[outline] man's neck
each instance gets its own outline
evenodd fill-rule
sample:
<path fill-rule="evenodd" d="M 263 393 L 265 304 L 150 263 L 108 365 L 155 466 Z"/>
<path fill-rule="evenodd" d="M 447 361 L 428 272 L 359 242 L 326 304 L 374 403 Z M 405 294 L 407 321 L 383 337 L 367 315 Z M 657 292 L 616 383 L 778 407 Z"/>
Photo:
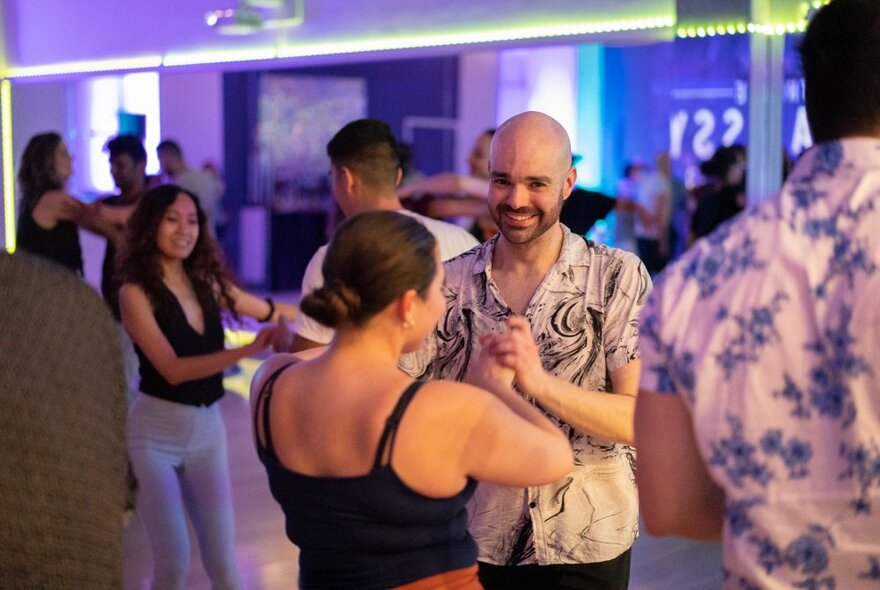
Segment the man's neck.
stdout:
<path fill-rule="evenodd" d="M 492 262 L 493 272 L 499 272 L 512 275 L 527 276 L 539 275 L 543 277 L 546 273 L 558 259 L 562 248 L 563 234 L 561 226 L 557 224 L 535 240 L 526 243 L 518 244 L 507 241 L 503 235 L 499 236 L 494 249 Z"/>
<path fill-rule="evenodd" d="M 492 267 L 492 279 L 506 304 L 516 313 L 525 314 L 532 297 L 549 270 L 558 259 L 561 251 L 563 234 L 561 227 L 557 224 L 538 239 L 525 244 L 514 244 L 507 241 L 502 234 L 497 241 L 493 252 Z"/>
<path fill-rule="evenodd" d="M 396 193 L 392 192 L 384 193 L 368 196 L 363 196 L 357 199 L 352 215 L 369 211 L 384 210 L 398 211 L 404 209 Z"/>
<path fill-rule="evenodd" d="M 145 182 L 140 182 L 124 188 L 120 188 L 119 201 L 120 201 L 126 204 L 132 203 L 138 200 L 145 191 Z"/>
<path fill-rule="evenodd" d="M 144 192 L 142 188 L 140 190 L 132 188 L 121 191 L 119 195 L 119 201 L 123 203 L 128 204 L 135 202 Z"/>

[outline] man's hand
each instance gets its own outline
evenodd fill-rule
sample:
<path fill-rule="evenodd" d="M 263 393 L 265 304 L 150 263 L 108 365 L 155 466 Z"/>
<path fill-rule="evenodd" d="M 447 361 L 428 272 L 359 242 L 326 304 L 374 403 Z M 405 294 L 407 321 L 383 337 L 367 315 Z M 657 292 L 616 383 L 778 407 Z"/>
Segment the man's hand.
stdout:
<path fill-rule="evenodd" d="M 525 318 L 518 316 L 511 316 L 506 320 L 507 329 L 504 333 L 493 335 L 489 343 L 488 352 L 497 359 L 499 364 L 513 371 L 518 388 L 524 393 L 537 397 L 536 392 L 538 392 L 546 380 L 546 374 L 541 363 L 539 352 L 531 334 L 529 323 Z"/>

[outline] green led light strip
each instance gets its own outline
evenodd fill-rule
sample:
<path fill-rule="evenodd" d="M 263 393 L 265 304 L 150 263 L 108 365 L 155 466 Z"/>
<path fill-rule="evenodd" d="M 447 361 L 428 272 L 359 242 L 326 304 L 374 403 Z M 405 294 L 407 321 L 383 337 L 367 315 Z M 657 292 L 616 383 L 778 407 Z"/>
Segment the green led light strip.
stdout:
<path fill-rule="evenodd" d="M 286 58 L 320 56 L 392 50 L 462 45 L 596 34 L 657 29 L 672 27 L 675 21 L 670 17 L 651 18 L 535 27 L 449 34 L 427 35 L 415 37 L 374 39 L 336 43 L 327 43 L 279 48 L 278 58 Z"/>
<path fill-rule="evenodd" d="M 807 24 L 807 19 L 811 11 L 816 10 L 827 4 L 832 0 L 816 0 L 812 2 L 804 2 L 801 6 L 801 19 L 795 22 L 773 23 L 755 23 L 747 22 L 715 23 L 700 25 L 679 26 L 675 31 L 678 38 L 701 38 L 722 35 L 744 34 L 749 33 L 779 36 L 804 32 Z"/>
<path fill-rule="evenodd" d="M 162 56 L 148 56 L 142 57 L 70 62 L 37 66 L 15 67 L 8 67 L 5 77 L 9 79 L 73 74 L 96 73 L 118 71 L 126 71 L 158 68 L 162 63 Z"/>
<path fill-rule="evenodd" d="M 16 250 L 16 244 L 14 174 L 12 152 L 11 86 L 9 80 L 1 80 L 0 85 L 0 135 L 2 143 L 2 161 L 3 183 L 5 248 L 10 254 Z"/>
<path fill-rule="evenodd" d="M 677 27 L 676 34 L 678 38 L 703 38 L 724 35 L 745 34 L 749 33 L 778 36 L 803 32 L 806 28 L 806 21 L 801 21 L 797 23 L 764 24 L 737 22 L 739 23 L 711 24 L 700 26 Z"/>
<path fill-rule="evenodd" d="M 378 38 L 274 47 L 261 47 L 237 50 L 185 52 L 130 58 L 60 63 L 37 66 L 9 67 L 4 77 L 9 79 L 117 71 L 126 71 L 181 66 L 202 65 L 317 56 L 326 56 L 370 52 L 535 39 L 670 28 L 674 26 L 674 18 L 669 15 L 650 18 L 540 26 L 458 33 L 424 35 L 398 38 Z"/>

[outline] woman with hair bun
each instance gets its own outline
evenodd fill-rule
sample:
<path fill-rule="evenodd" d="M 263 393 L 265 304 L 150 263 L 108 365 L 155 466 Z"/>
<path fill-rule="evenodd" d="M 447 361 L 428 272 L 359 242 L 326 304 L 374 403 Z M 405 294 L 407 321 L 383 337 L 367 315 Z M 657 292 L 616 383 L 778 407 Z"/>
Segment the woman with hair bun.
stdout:
<path fill-rule="evenodd" d="M 162 185 L 143 194 L 128 222 L 126 238 L 118 263 L 121 277 L 120 304 L 122 324 L 132 339 L 140 364 L 140 392 L 129 411 L 127 436 L 129 453 L 138 484 L 137 507 L 154 555 L 153 589 L 183 588 L 189 565 L 190 549 L 184 507 L 188 512 L 199 541 L 202 558 L 213 588 L 233 589 L 241 586 L 234 555 L 233 515 L 225 429 L 217 402 L 224 394 L 222 371 L 247 356 L 251 356 L 270 346 L 274 328 L 263 328 L 252 343 L 238 348 L 225 349 L 221 310 L 247 315 L 263 322 L 273 321 L 281 313 L 292 314 L 296 309 L 248 294 L 233 284 L 213 239 L 207 231 L 205 215 L 195 195 L 175 185 Z"/>
<path fill-rule="evenodd" d="M 520 487 L 545 484 L 563 477 L 572 467 L 572 453 L 565 437 L 554 425 L 513 391 L 513 373 L 485 354 L 465 384 L 445 381 L 415 382 L 397 366 L 401 354 L 418 349 L 446 309 L 442 292 L 443 268 L 433 235 L 414 219 L 391 211 L 374 211 L 350 217 L 338 228 L 323 265 L 325 286 L 301 300 L 302 311 L 337 330 L 331 344 L 314 358 L 303 360 L 294 355 L 274 355 L 259 368 L 251 388 L 258 453 L 266 468 L 272 493 L 285 512 L 287 537 L 300 548 L 300 588 L 478 588 L 475 542 L 468 532 L 466 504 L 479 480 Z"/>

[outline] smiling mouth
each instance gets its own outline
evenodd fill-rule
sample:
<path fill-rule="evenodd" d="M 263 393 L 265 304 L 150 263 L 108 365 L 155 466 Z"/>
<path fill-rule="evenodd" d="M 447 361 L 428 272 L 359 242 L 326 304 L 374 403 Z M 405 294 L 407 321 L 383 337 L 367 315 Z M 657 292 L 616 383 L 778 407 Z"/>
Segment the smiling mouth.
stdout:
<path fill-rule="evenodd" d="M 522 224 L 527 222 L 537 214 L 532 211 L 515 211 L 508 209 L 506 209 L 501 211 L 503 218 L 508 222 L 515 225 Z"/>

